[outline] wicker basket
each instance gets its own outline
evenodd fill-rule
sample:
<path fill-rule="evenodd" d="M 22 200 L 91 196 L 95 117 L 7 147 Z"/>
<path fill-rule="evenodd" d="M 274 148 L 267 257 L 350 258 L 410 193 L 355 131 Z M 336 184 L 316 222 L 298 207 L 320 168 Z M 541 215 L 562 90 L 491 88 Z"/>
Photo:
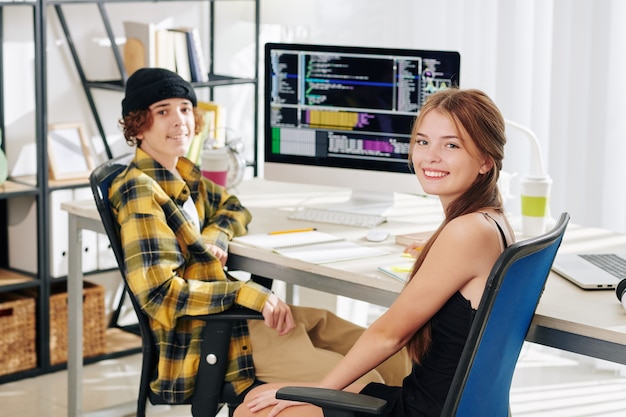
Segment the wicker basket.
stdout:
<path fill-rule="evenodd" d="M 0 293 L 0 376 L 35 368 L 37 364 L 36 345 L 36 335 L 35 298 L 15 293 Z"/>
<path fill-rule="evenodd" d="M 85 281 L 83 292 L 83 357 L 89 357 L 105 353 L 105 333 L 106 329 L 104 299 L 104 287 Z M 50 306 L 50 361 L 51 365 L 67 362 L 68 334 L 67 287 L 65 281 L 51 285 Z"/>

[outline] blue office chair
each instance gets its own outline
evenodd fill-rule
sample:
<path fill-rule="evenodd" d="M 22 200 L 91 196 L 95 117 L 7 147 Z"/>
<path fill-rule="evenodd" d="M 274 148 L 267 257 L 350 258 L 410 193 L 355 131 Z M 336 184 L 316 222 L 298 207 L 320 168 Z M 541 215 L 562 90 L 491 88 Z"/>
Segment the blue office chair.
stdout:
<path fill-rule="evenodd" d="M 224 379 L 226 368 L 228 351 L 233 324 L 240 320 L 262 319 L 261 313 L 243 308 L 232 308 L 222 313 L 203 316 L 184 317 L 184 319 L 200 319 L 206 321 L 201 349 L 201 358 L 206 358 L 200 362 L 195 384 L 194 392 L 201 392 L 203 395 L 193 395 L 183 404 L 191 404 L 192 415 L 196 417 L 201 416 L 213 417 L 227 403 L 230 415 L 237 405 L 234 400 L 234 392 L 230 397 L 224 389 Z M 172 404 L 150 390 L 150 383 L 157 369 L 158 353 L 153 334 L 150 328 L 148 319 L 130 290 L 125 274 L 123 252 L 119 235 L 119 227 L 109 206 L 108 194 L 111 183 L 128 165 L 133 158 L 132 154 L 112 159 L 97 167 L 90 175 L 90 183 L 95 202 L 120 270 L 126 290 L 131 295 L 130 299 L 137 317 L 142 341 L 142 366 L 137 404 L 137 417 L 145 417 L 146 406 L 148 399 L 153 405 L 164 404 Z"/>
<path fill-rule="evenodd" d="M 445 417 L 463 417 L 478 416 L 501 417 L 510 415 L 509 396 L 513 374 L 526 335 L 569 220 L 569 215 L 563 212 L 554 228 L 543 235 L 518 242 L 506 248 L 493 267 L 473 323 L 441 415 Z M 376 415 L 382 412 L 385 401 L 363 395 L 331 390 L 302 387 L 286 387 L 278 391 L 277 398 L 307 402 L 323 407 L 325 417 L 350 417 L 357 411 Z"/>

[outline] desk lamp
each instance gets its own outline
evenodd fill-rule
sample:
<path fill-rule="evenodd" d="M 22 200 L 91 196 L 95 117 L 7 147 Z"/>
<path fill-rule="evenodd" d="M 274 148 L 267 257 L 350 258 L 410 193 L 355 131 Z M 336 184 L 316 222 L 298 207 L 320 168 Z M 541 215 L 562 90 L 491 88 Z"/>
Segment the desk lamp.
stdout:
<path fill-rule="evenodd" d="M 520 180 L 521 190 L 520 194 L 521 200 L 522 224 L 522 232 L 524 236 L 529 237 L 539 235 L 545 232 L 546 224 L 546 220 L 549 215 L 549 207 L 548 203 L 549 199 L 552 180 L 544 170 L 541 151 L 538 139 L 532 130 L 515 122 L 509 120 L 505 120 L 506 125 L 516 129 L 522 133 L 529 139 L 532 153 L 531 166 L 530 172 Z"/>

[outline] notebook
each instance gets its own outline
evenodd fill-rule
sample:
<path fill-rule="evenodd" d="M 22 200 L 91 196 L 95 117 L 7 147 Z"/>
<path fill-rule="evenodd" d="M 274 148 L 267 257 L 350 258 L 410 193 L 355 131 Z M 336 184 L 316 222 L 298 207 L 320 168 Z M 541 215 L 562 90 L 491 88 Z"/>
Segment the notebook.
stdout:
<path fill-rule="evenodd" d="M 589 254 L 557 253 L 552 270 L 580 287 L 584 289 L 615 289 L 622 279 L 626 279 L 626 254 L 617 254 L 613 253 L 605 254 Z"/>
<path fill-rule="evenodd" d="M 388 254 L 387 251 L 372 247 L 358 244 L 330 234 L 313 230 L 300 232 L 278 233 L 274 234 L 268 233 L 254 234 L 237 237 L 232 241 L 247 245 L 273 251 L 284 256 L 318 264 L 366 258 Z"/>
<path fill-rule="evenodd" d="M 390 265 L 383 265 L 378 267 L 378 270 L 402 282 L 406 282 L 413 267 L 414 261 L 403 261 L 405 262 L 400 262 Z"/>

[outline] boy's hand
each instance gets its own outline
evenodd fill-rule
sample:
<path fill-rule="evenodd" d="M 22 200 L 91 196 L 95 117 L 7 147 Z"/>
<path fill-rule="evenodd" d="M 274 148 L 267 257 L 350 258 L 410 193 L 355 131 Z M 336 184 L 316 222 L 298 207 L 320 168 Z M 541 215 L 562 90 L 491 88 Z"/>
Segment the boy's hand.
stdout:
<path fill-rule="evenodd" d="M 295 328 L 295 323 L 289 306 L 284 302 L 278 298 L 275 294 L 271 294 L 268 298 L 263 308 L 262 313 L 265 324 L 269 327 L 277 330 L 280 335 L 285 335 Z"/>
<path fill-rule="evenodd" d="M 229 254 L 218 246 L 213 244 L 208 243 L 210 244 L 207 244 L 208 248 L 221 263 L 223 267 L 224 266 L 225 266 L 227 259 L 228 255 Z"/>

